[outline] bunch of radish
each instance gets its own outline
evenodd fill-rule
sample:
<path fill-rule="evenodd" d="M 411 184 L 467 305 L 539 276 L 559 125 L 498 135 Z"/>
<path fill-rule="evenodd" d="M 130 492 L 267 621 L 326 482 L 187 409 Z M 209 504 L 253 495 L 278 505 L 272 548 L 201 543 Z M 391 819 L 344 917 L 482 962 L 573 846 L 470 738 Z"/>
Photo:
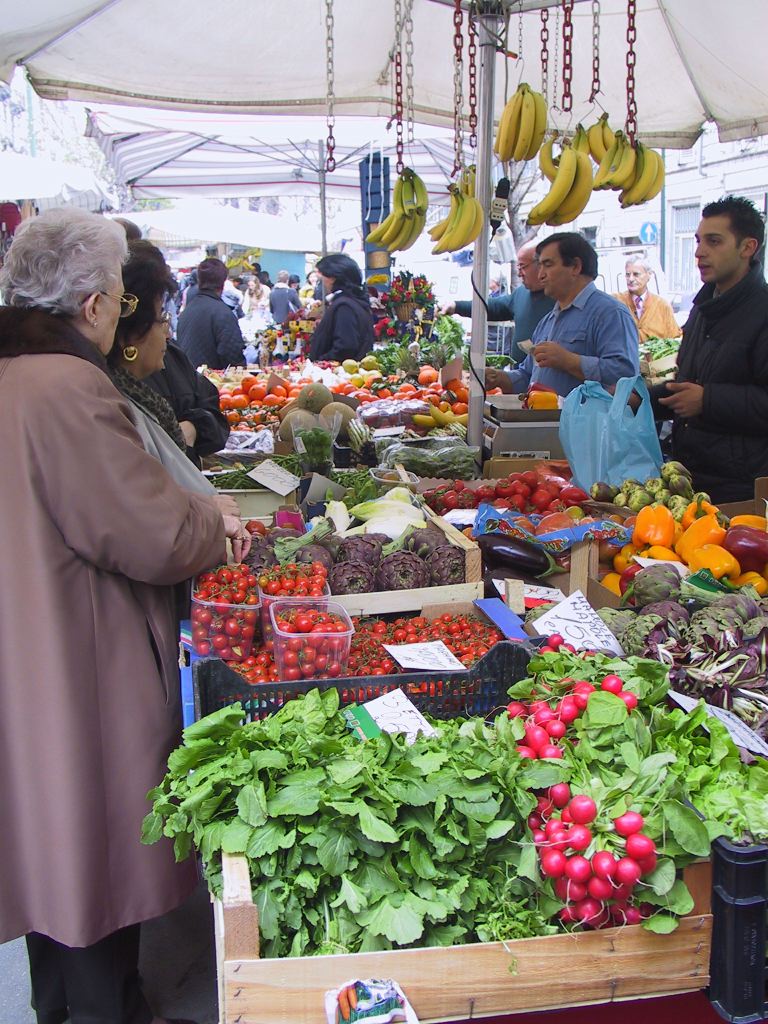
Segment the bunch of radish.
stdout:
<path fill-rule="evenodd" d="M 652 912 L 651 906 L 636 902 L 636 887 L 643 877 L 654 870 L 657 859 L 655 841 L 642 832 L 644 821 L 639 813 L 629 810 L 613 820 L 610 828 L 600 828 L 600 841 L 614 849 L 596 849 L 595 824 L 598 810 L 594 800 L 586 794 L 572 795 L 568 784 L 563 782 L 554 785 L 538 797 L 537 808 L 527 819 L 538 853 L 542 876 L 551 880 L 555 895 L 565 903 L 559 915 L 561 922 L 595 928 L 638 923 Z"/>

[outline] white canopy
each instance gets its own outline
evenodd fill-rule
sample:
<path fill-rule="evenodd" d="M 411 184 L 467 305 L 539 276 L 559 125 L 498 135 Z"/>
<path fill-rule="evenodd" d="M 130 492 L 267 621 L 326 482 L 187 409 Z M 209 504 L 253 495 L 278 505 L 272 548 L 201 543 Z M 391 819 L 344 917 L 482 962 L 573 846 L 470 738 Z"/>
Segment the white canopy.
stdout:
<path fill-rule="evenodd" d="M 25 64 L 36 92 L 47 98 L 234 113 L 317 114 L 325 112 L 325 5 L 319 0 L 295 0 L 288 6 L 263 2 L 236 11 L 220 11 L 207 0 L 188 0 L 181 5 L 153 0 L 37 0 L 33 3 L 5 3 L 0 44 L 0 77 L 9 78 L 15 64 Z M 690 147 L 707 119 L 717 122 L 723 141 L 768 133 L 768 66 L 763 47 L 768 34 L 768 2 L 757 0 L 637 0 L 637 100 L 640 137 L 651 144 L 673 148 Z M 393 5 L 374 0 L 334 0 L 336 113 L 389 116 L 392 104 Z M 413 0 L 414 82 L 416 119 L 422 123 L 452 124 L 452 7 L 447 0 Z M 521 78 L 540 87 L 540 7 L 550 7 L 550 77 L 553 83 L 558 0 L 499 0 L 511 13 L 507 49 L 518 50 L 518 8 L 523 8 L 522 61 L 497 56 L 496 115 L 502 106 L 507 64 L 511 89 Z M 601 103 L 618 126 L 625 114 L 626 0 L 601 0 Z M 573 114 L 553 113 L 551 120 L 561 128 L 591 117 L 591 3 L 577 0 L 573 20 Z"/>
<path fill-rule="evenodd" d="M 279 118 L 264 116 L 209 114 L 187 111 L 128 111 L 118 108 L 89 111 L 86 134 L 96 140 L 120 183 L 131 185 L 135 197 L 205 196 L 214 197 L 265 196 L 318 196 L 323 162 L 319 142 L 328 133 L 324 118 Z M 360 195 L 359 162 L 376 150 L 389 156 L 394 174 L 393 134 L 382 119 L 343 118 L 337 120 L 336 170 L 326 176 L 326 193 L 330 198 L 358 200 Z M 406 163 L 425 180 L 433 203 L 448 203 L 446 187 L 452 175 L 453 149 L 444 129 L 421 128 L 416 142 L 406 150 Z"/>
<path fill-rule="evenodd" d="M 0 201 L 47 200 L 79 204 L 95 210 L 104 202 L 115 203 L 102 187 L 93 173 L 84 167 L 21 154 L 8 150 L 0 152 Z"/>

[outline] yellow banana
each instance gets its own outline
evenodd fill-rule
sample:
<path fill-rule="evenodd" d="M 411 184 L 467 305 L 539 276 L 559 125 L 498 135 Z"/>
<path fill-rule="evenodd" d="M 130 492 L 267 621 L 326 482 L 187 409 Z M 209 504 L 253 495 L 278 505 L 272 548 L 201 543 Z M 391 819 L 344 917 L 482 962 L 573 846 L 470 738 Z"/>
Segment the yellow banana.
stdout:
<path fill-rule="evenodd" d="M 530 146 L 525 156 L 525 160 L 531 160 L 537 155 L 542 145 L 546 131 L 548 112 L 545 98 L 541 93 L 532 91 L 533 98 L 535 106 L 535 124 L 533 138 Z"/>
<path fill-rule="evenodd" d="M 547 220 L 548 225 L 559 225 L 569 223 L 576 219 L 582 212 L 586 206 L 591 196 L 593 176 L 592 171 L 593 166 L 589 153 L 574 148 L 577 162 L 577 166 L 573 184 L 566 198 L 557 209 L 554 215 Z"/>
<path fill-rule="evenodd" d="M 536 121 L 536 108 L 532 92 L 529 87 L 525 86 L 523 97 L 519 129 L 513 153 L 513 158 L 517 163 L 524 160 L 533 140 Z"/>
<path fill-rule="evenodd" d="M 588 140 L 590 152 L 593 159 L 597 164 L 601 163 L 609 147 L 605 142 L 604 132 L 603 130 L 607 125 L 607 120 L 608 116 L 605 112 L 587 131 Z M 613 137 L 611 133 L 611 145 L 613 141 Z"/>
<path fill-rule="evenodd" d="M 656 175 L 653 183 L 649 190 L 646 194 L 643 201 L 646 202 L 656 197 L 663 187 L 665 179 L 665 165 L 661 154 L 654 150 L 648 150 L 655 160 L 657 165 Z"/>
<path fill-rule="evenodd" d="M 522 108 L 523 94 L 519 88 L 505 106 L 500 118 L 495 150 L 501 161 L 508 162 L 512 157 L 519 127 Z"/>
<path fill-rule="evenodd" d="M 603 145 L 607 150 L 612 143 L 615 134 L 608 123 L 608 116 L 606 113 L 604 121 L 601 117 L 602 125 Z"/>
<path fill-rule="evenodd" d="M 654 181 L 657 168 L 656 163 L 649 151 L 642 143 L 638 143 L 635 170 L 633 179 L 622 191 L 620 197 L 620 203 L 623 208 L 642 202 Z"/>
<path fill-rule="evenodd" d="M 413 171 L 406 167 L 401 176 L 403 181 L 402 192 L 402 204 L 403 208 L 406 213 L 413 213 L 416 207 L 416 200 L 414 184 L 413 180 L 414 176 Z"/>
<path fill-rule="evenodd" d="M 450 196 L 450 207 L 448 215 L 432 227 L 428 233 L 433 241 L 439 241 L 442 237 L 456 215 L 459 203 L 458 192 L 454 186 L 449 186 Z"/>
<path fill-rule="evenodd" d="M 480 232 L 482 225 L 482 209 L 478 201 L 474 197 L 470 197 L 460 194 L 459 208 L 455 218 L 443 236 L 432 250 L 434 254 L 457 251 L 472 242 Z"/>
<path fill-rule="evenodd" d="M 415 242 L 421 234 L 424 228 L 426 215 L 415 212 L 411 222 L 408 226 L 408 230 L 402 237 L 398 237 L 395 244 L 390 248 L 390 252 L 396 250 L 403 252 L 409 249 Z"/>
<path fill-rule="evenodd" d="M 565 143 L 561 152 L 557 174 L 548 193 L 531 211 L 528 216 L 528 225 L 536 225 L 543 223 L 555 214 L 569 193 L 573 185 L 577 169 L 577 157 L 572 145 Z"/>
<path fill-rule="evenodd" d="M 539 153 L 539 168 L 547 179 L 552 182 L 556 176 L 558 168 L 559 158 L 554 158 L 553 153 L 553 149 L 555 138 L 554 136 L 542 144 Z"/>
<path fill-rule="evenodd" d="M 578 152 L 583 152 L 590 156 L 590 148 L 587 133 L 581 124 L 578 124 L 572 142 L 573 148 Z"/>
<path fill-rule="evenodd" d="M 402 178 L 398 177 L 393 190 L 392 207 L 391 212 L 386 219 L 365 238 L 367 243 L 381 247 L 387 247 L 387 240 L 395 235 L 400 229 L 400 222 L 404 214 L 402 206 Z"/>
<path fill-rule="evenodd" d="M 400 237 L 406 225 L 404 222 L 410 224 L 414 215 L 413 213 L 408 214 L 403 210 L 401 199 L 402 189 L 396 200 L 393 197 L 393 204 L 395 208 L 396 215 L 387 231 L 384 234 L 381 243 L 383 247 L 390 249 L 396 239 Z"/>
<path fill-rule="evenodd" d="M 475 208 L 475 217 L 473 225 L 465 244 L 465 246 L 475 241 L 480 234 L 482 228 L 484 216 L 484 211 L 482 205 L 474 196 L 470 198 Z"/>
<path fill-rule="evenodd" d="M 605 182 L 606 187 L 617 190 L 627 187 L 634 179 L 636 163 L 636 149 L 622 133 L 621 148 L 617 155 L 615 168 L 612 168 L 611 172 Z"/>
<path fill-rule="evenodd" d="M 457 186 L 451 185 L 452 198 L 450 220 L 442 236 L 432 250 L 433 255 L 454 250 L 453 241 L 459 235 L 458 227 L 463 213 L 466 217 L 465 204 L 466 197 Z"/>
<path fill-rule="evenodd" d="M 594 190 L 600 190 L 608 187 L 605 183 L 611 172 L 615 164 L 621 143 L 622 132 L 616 132 L 611 147 L 606 150 L 605 154 L 601 160 L 597 171 L 594 178 L 593 187 Z"/>
<path fill-rule="evenodd" d="M 441 426 L 445 426 L 454 421 L 456 416 L 451 412 L 444 412 L 439 410 L 437 406 L 431 405 L 430 410 L 431 416 L 435 424 Z"/>

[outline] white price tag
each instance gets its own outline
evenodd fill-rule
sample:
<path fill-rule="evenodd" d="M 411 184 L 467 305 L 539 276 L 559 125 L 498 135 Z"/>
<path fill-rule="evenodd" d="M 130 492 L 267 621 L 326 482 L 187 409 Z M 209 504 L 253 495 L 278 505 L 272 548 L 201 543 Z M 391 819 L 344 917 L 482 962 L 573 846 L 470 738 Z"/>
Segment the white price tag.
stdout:
<path fill-rule="evenodd" d="M 373 438 L 377 439 L 394 436 L 398 436 L 404 433 L 406 429 L 405 425 L 395 425 L 397 426 L 383 427 L 374 429 L 372 433 Z"/>
<path fill-rule="evenodd" d="M 736 715 L 732 711 L 705 703 L 705 708 L 708 715 L 716 717 L 724 724 L 735 743 L 757 754 L 768 756 L 768 745 Z M 698 700 L 682 693 L 669 689 L 669 696 L 685 710 L 689 712 L 697 705 Z"/>
<path fill-rule="evenodd" d="M 455 526 L 462 526 L 474 525 L 478 510 L 476 509 L 453 509 L 441 514 L 442 518 L 447 522 Z"/>
<path fill-rule="evenodd" d="M 271 460 L 266 460 L 246 474 L 257 483 L 278 494 L 284 496 L 297 488 L 300 482 L 300 478 L 291 473 Z"/>
<path fill-rule="evenodd" d="M 526 584 L 524 584 L 524 598 L 534 600 L 559 603 L 565 600 L 565 595 L 560 589 Z M 493 579 L 493 583 L 502 598 L 504 597 L 505 587 L 505 580 Z"/>
<path fill-rule="evenodd" d="M 413 742 L 419 733 L 429 736 L 436 736 L 436 731 L 429 723 L 401 689 L 396 689 L 363 705 L 381 730 L 390 733 L 405 733 L 409 742 Z"/>
<path fill-rule="evenodd" d="M 406 644 L 386 644 L 382 645 L 402 668 L 432 671 L 462 671 L 466 668 L 447 647 L 442 640 L 422 643 Z"/>
<path fill-rule="evenodd" d="M 675 569 L 681 577 L 685 577 L 691 573 L 683 563 L 669 560 L 662 560 L 639 557 L 634 555 L 633 560 L 644 568 L 648 568 L 654 566 L 669 566 Z"/>
<path fill-rule="evenodd" d="M 620 656 L 624 653 L 618 641 L 589 604 L 581 591 L 577 591 L 533 622 L 533 628 L 539 636 L 546 636 L 556 633 L 562 635 L 565 641 L 571 644 L 578 650 L 588 649 L 607 650 Z"/>

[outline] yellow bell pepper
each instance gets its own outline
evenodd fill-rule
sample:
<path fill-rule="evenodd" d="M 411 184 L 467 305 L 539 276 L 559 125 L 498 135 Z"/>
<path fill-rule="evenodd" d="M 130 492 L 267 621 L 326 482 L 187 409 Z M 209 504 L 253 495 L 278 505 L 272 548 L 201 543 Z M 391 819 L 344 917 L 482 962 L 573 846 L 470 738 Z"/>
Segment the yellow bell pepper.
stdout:
<path fill-rule="evenodd" d="M 747 526 L 764 532 L 768 532 L 768 520 L 766 517 L 754 515 L 737 515 L 730 519 L 730 526 Z"/>
<path fill-rule="evenodd" d="M 636 554 L 638 549 L 631 542 L 622 547 L 620 551 L 613 557 L 613 568 L 619 575 L 624 572 L 632 562 L 634 554 Z"/>
<path fill-rule="evenodd" d="M 644 507 L 638 512 L 633 532 L 632 542 L 638 548 L 644 545 L 669 547 L 673 542 L 675 522 L 671 511 L 665 506 L 654 507 L 649 505 Z"/>
<path fill-rule="evenodd" d="M 680 562 L 680 557 L 671 548 L 658 545 L 654 545 L 644 552 L 644 557 L 658 560 Z"/>
<path fill-rule="evenodd" d="M 724 548 L 717 544 L 705 544 L 692 552 L 687 564 L 693 573 L 703 569 L 708 569 L 717 579 L 726 578 L 733 580 L 741 575 L 741 568 L 737 560 Z"/>
<path fill-rule="evenodd" d="M 726 530 L 720 525 L 715 514 L 711 513 L 693 521 L 691 525 L 685 530 L 678 542 L 674 545 L 674 549 L 685 563 L 690 565 L 691 558 L 696 550 L 705 545 L 720 545 L 725 538 Z"/>
<path fill-rule="evenodd" d="M 675 522 L 675 526 L 672 543 L 672 547 L 676 546 L 676 545 L 683 535 L 684 531 L 682 524 L 678 522 Z"/>
<path fill-rule="evenodd" d="M 558 397 L 556 393 L 547 391 L 531 391 L 527 397 L 527 408 L 535 410 L 546 410 L 558 408 Z"/>
<path fill-rule="evenodd" d="M 611 572 L 601 579 L 601 585 L 617 596 L 621 596 L 620 585 L 619 587 L 620 575 L 618 572 Z"/>
<path fill-rule="evenodd" d="M 761 596 L 768 594 L 768 580 L 757 572 L 752 571 L 743 573 L 735 579 L 731 580 L 734 585 L 739 587 L 750 586 Z"/>
<path fill-rule="evenodd" d="M 699 499 L 690 503 L 683 516 L 682 521 L 683 529 L 688 529 L 696 520 L 707 515 L 716 515 L 720 510 L 714 505 L 702 499 Z"/>

